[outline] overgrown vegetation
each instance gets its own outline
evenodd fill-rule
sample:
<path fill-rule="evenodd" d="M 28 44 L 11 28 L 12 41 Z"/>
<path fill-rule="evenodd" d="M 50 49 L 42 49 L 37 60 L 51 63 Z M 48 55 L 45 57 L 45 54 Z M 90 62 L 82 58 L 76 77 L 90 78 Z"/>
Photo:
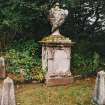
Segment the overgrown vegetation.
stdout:
<path fill-rule="evenodd" d="M 41 66 L 40 51 L 40 47 L 38 43 L 37 43 L 33 40 L 24 41 L 26 40 L 20 40 L 17 42 L 18 41 L 13 42 L 6 53 L 6 55 L 5 56 L 8 62 L 7 61 L 8 65 L 8 71 L 18 76 L 19 75 L 23 75 L 24 78 L 22 79 L 29 80 L 33 80 L 31 79 L 42 81 L 44 78 L 44 71 L 42 71 Z"/>
<path fill-rule="evenodd" d="M 102 64 L 99 64 L 103 62 L 100 61 L 99 55 L 95 52 L 92 57 L 91 55 L 90 57 L 88 56 L 84 56 L 80 54 L 76 53 L 73 55 L 72 62 L 72 68 L 74 72 L 74 75 L 78 75 L 78 74 L 82 76 L 86 76 L 95 75 L 98 70 L 99 72 L 100 65 Z"/>
<path fill-rule="evenodd" d="M 8 71 L 12 73 L 14 80 L 19 81 L 30 80 L 34 80 L 43 81 L 45 76 L 45 72 L 47 71 L 43 71 L 41 65 L 41 46 L 33 40 L 20 40 L 18 41 L 14 41 L 10 46 L 6 52 L 6 54 L 5 56 L 7 60 L 8 65 Z M 96 73 L 99 69 L 101 65 L 102 67 L 102 62 L 99 54 L 95 52 L 94 53 L 92 52 L 94 54 L 89 54 L 90 52 L 86 53 L 88 54 L 84 54 L 83 49 L 84 51 L 84 47 L 81 45 L 76 51 L 74 48 L 74 51 L 72 55 L 71 67 L 73 71 L 74 75 L 79 75 L 77 74 L 84 76 L 92 75 Z M 82 52 L 81 50 L 82 47 Z"/>

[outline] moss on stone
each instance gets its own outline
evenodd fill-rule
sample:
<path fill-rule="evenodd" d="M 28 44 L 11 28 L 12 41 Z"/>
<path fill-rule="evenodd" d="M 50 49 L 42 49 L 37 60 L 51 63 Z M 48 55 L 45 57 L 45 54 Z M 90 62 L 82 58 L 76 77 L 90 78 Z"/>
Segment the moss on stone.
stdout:
<path fill-rule="evenodd" d="M 46 37 L 41 40 L 40 42 L 45 43 L 71 43 L 71 40 L 68 38 L 61 35 L 50 35 Z"/>

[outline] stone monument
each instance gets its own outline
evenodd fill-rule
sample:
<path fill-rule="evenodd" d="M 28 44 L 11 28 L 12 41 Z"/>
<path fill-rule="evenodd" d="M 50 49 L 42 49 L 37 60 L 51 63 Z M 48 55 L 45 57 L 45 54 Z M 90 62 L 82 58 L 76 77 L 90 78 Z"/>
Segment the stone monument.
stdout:
<path fill-rule="evenodd" d="M 73 42 L 68 38 L 67 38 L 60 34 L 59 29 L 60 26 L 64 23 L 65 19 L 68 15 L 68 10 L 62 9 L 60 7 L 59 3 L 56 3 L 53 7 L 49 12 L 49 14 L 48 18 L 52 27 L 52 31 L 51 35 L 48 35 L 50 36 L 44 38 L 40 41 L 42 45 L 42 68 L 43 70 L 47 70 L 47 73 L 45 78 L 45 82 L 47 86 L 64 85 L 65 85 L 69 84 L 73 82 L 73 78 L 71 74 L 70 67 L 71 51 L 71 47 L 73 44 Z"/>
<path fill-rule="evenodd" d="M 1 102 L 2 92 L 1 83 L 0 85 L 0 105 L 1 105 Z"/>
<path fill-rule="evenodd" d="M 101 72 L 98 72 L 96 80 L 95 89 L 93 95 L 93 100 L 96 104 L 101 105 L 105 105 L 105 72 L 103 71 L 99 71 Z"/>
<path fill-rule="evenodd" d="M 0 59 L 0 78 L 5 78 L 5 61 L 4 57 L 1 56 Z"/>
<path fill-rule="evenodd" d="M 13 80 L 9 77 L 8 77 L 4 80 L 3 85 L 1 97 L 1 103 L 0 101 L 1 104 L 0 105 L 16 105 L 15 98 L 14 85 Z"/>

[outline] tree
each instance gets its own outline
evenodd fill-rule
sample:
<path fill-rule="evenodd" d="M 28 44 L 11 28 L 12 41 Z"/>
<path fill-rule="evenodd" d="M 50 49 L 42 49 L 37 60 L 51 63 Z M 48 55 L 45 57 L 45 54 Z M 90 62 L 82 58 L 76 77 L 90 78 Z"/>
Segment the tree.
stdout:
<path fill-rule="evenodd" d="M 104 29 L 105 21 L 105 9 L 104 4 L 105 6 L 105 1 L 103 0 L 27 0 L 29 1 L 25 0 L 0 0 L 0 41 L 1 39 L 3 40 L 2 42 L 10 42 L 15 39 L 24 38 L 35 38 L 35 40 L 39 40 L 46 35 L 50 34 L 51 27 L 49 23 L 47 18 L 48 16 L 48 10 L 52 7 L 55 2 L 60 2 L 62 8 L 67 8 L 69 11 L 69 15 L 65 23 L 61 28 L 61 30 L 63 34 L 68 36 L 71 35 L 73 35 L 69 37 L 73 37 L 76 41 L 80 39 L 81 37 L 87 39 L 87 37 L 92 39 L 97 36 L 97 33 L 102 32 L 104 32 L 105 28 Z"/>

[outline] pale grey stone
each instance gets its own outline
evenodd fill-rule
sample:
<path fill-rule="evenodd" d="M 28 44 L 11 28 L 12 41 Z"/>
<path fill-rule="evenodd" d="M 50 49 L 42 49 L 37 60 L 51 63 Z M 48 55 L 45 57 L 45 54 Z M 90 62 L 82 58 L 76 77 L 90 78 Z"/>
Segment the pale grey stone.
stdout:
<path fill-rule="evenodd" d="M 68 10 L 62 9 L 60 7 L 59 3 L 56 3 L 51 9 L 49 12 L 49 19 L 50 23 L 52 26 L 52 32 L 50 36 L 45 38 L 41 41 L 40 41 L 42 44 L 42 68 L 43 70 L 47 70 L 46 76 L 45 77 L 46 83 L 47 85 L 48 81 L 52 79 L 52 80 L 57 80 L 56 82 L 56 84 L 58 80 L 58 82 L 58 84 L 64 84 L 60 82 L 64 82 L 64 81 L 68 83 L 68 82 L 67 78 L 72 77 L 70 69 L 71 55 L 71 47 L 73 43 L 72 42 L 70 39 L 65 37 L 61 35 L 59 31 L 59 27 L 64 23 L 65 19 L 68 15 Z M 72 79 L 73 81 L 73 78 Z"/>
<path fill-rule="evenodd" d="M 1 101 L 2 93 L 2 89 L 0 87 L 0 105 L 1 105 Z"/>
<path fill-rule="evenodd" d="M 14 85 L 13 80 L 10 78 L 8 77 L 4 80 L 3 85 L 2 92 L 1 101 L 1 105 L 16 105 L 15 98 Z"/>
<path fill-rule="evenodd" d="M 53 47 L 48 47 L 48 49 L 47 47 L 44 55 L 43 56 L 45 57 L 42 57 L 42 65 L 43 69 L 47 69 L 48 70 L 46 75 L 46 79 L 50 79 L 52 77 L 50 76 L 56 75 L 57 78 L 59 78 L 66 75 L 67 76 L 71 76 L 70 66 L 71 56 L 70 58 L 71 51 L 70 47 L 66 48 L 68 47 L 61 47 L 61 50 L 59 47 L 55 47 L 51 48 Z"/>
<path fill-rule="evenodd" d="M 49 19 L 52 26 L 52 35 L 60 35 L 59 28 L 64 22 L 66 17 L 68 16 L 68 10 L 61 9 L 59 6 L 59 3 L 56 3 L 52 9 L 51 7 L 51 10 L 49 12 Z"/>
<path fill-rule="evenodd" d="M 99 71 L 101 72 L 98 72 L 96 80 L 95 89 L 93 95 L 93 101 L 99 105 L 105 105 L 105 72 L 103 71 Z"/>

